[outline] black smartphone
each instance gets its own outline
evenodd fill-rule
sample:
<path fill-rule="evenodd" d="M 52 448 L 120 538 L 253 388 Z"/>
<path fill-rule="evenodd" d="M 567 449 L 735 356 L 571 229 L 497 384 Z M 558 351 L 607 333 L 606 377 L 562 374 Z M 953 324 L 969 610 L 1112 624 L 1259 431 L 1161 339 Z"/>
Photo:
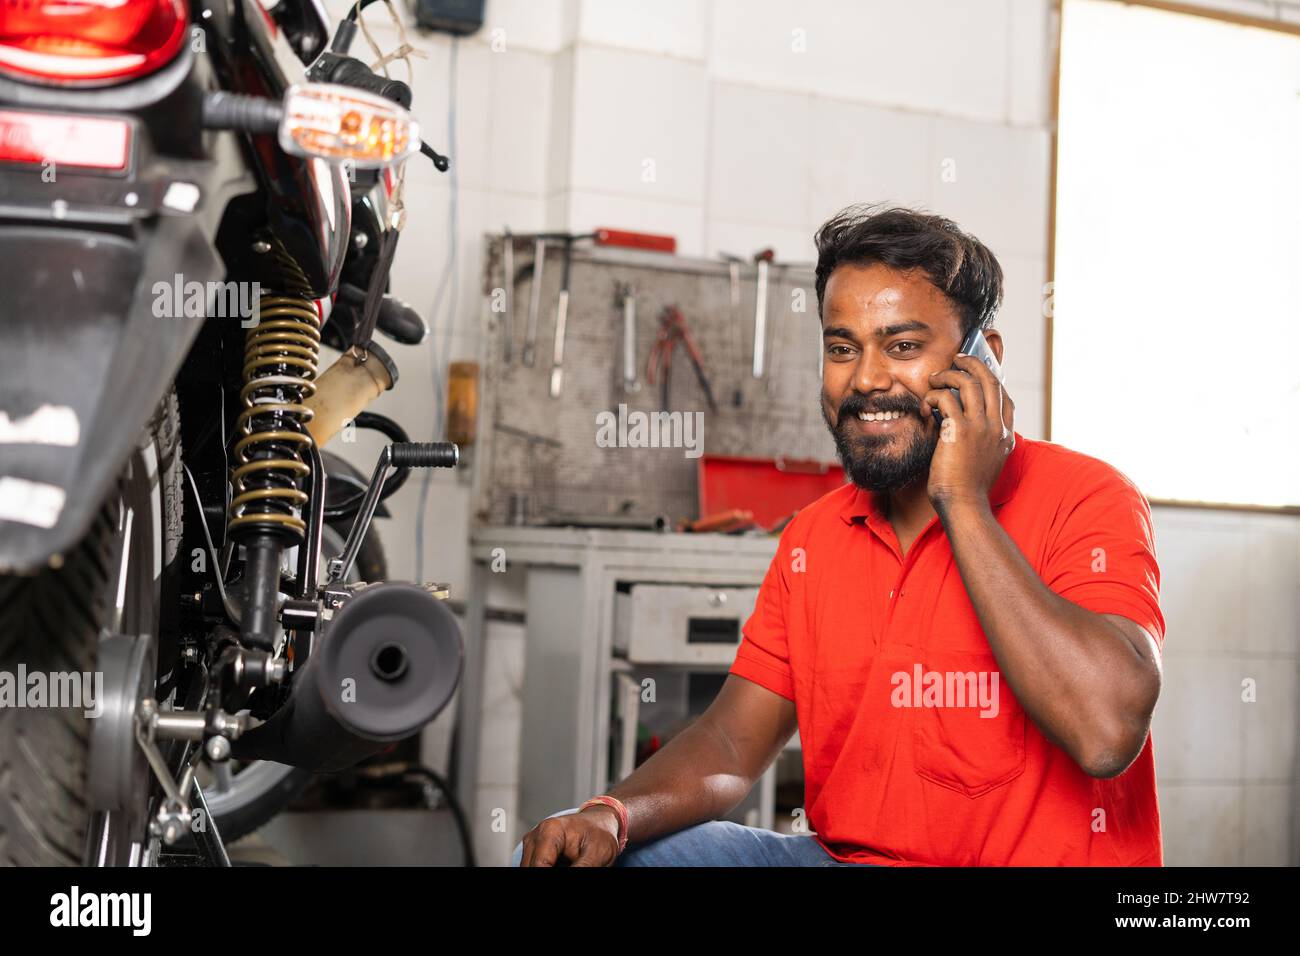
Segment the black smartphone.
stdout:
<path fill-rule="evenodd" d="M 983 362 L 1000 382 L 1004 381 L 1002 370 L 993 352 L 982 333 L 981 329 L 977 327 L 967 334 L 962 343 L 959 352 L 970 355 Z M 937 423 L 942 427 L 943 415 L 936 407 L 931 411 Z M 956 398 L 960 407 L 960 392 L 956 389 L 950 389 Z M 954 362 L 953 368 L 958 369 Z"/>

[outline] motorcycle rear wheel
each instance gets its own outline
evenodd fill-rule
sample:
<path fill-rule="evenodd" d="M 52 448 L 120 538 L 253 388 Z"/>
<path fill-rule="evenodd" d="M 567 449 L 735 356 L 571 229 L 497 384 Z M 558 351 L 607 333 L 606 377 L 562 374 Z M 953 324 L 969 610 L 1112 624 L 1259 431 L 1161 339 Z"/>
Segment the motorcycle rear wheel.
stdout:
<path fill-rule="evenodd" d="M 29 673 L 94 673 L 102 634 L 145 634 L 158 641 L 161 567 L 174 559 L 179 538 L 181 502 L 178 414 L 174 395 L 168 395 L 120 481 L 79 545 L 55 565 L 31 576 L 0 576 L 0 671 L 17 675 L 20 665 Z M 83 706 L 43 707 L 0 707 L 0 866 L 74 866 L 86 864 L 141 864 L 145 859 L 146 829 L 152 783 L 150 779 L 125 810 L 96 814 L 90 805 L 88 776 L 92 723 Z"/>

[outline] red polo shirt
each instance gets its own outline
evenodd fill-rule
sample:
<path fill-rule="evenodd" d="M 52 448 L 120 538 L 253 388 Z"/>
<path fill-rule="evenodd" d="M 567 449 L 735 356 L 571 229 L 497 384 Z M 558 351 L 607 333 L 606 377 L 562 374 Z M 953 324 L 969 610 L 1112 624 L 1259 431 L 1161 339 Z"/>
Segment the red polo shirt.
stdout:
<path fill-rule="evenodd" d="M 1162 853 L 1151 738 L 1128 770 L 1109 781 L 1090 777 L 1028 719 L 1000 672 L 962 582 L 947 536 L 936 517 L 919 535 L 905 556 L 874 495 L 847 484 L 801 511 L 782 535 L 731 671 L 795 702 L 803 754 L 806 814 L 819 842 L 838 860 L 893 865 L 1161 865 Z M 1150 507 L 1130 480 L 1106 463 L 1051 443 L 1016 436 L 1016 445 L 989 497 L 996 519 L 1050 589 L 1087 610 L 1127 616 L 1164 644 Z"/>

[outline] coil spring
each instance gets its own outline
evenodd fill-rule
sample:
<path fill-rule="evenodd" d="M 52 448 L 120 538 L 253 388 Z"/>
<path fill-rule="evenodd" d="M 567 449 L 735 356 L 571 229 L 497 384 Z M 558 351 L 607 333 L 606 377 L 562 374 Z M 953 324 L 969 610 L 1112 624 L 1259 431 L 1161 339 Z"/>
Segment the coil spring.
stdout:
<path fill-rule="evenodd" d="M 246 336 L 240 400 L 243 407 L 236 422 L 237 441 L 233 449 L 237 464 L 231 476 L 234 491 L 227 528 L 228 534 L 239 535 L 254 529 L 303 540 L 306 526 L 299 513 L 309 497 L 299 487 L 302 477 L 310 473 L 304 452 L 314 442 L 306 428 L 314 413 L 302 402 L 315 392 L 321 332 L 319 316 L 311 299 L 303 294 L 262 293 L 259 304 L 259 320 Z"/>

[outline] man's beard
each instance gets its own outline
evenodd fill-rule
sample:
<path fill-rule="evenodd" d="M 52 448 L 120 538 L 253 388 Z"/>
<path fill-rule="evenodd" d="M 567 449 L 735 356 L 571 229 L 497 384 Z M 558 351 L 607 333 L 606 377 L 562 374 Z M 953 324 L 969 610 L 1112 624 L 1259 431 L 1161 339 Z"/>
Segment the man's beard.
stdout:
<path fill-rule="evenodd" d="M 832 423 L 823 401 L 818 403 L 836 445 L 837 453 L 851 481 L 864 490 L 887 493 L 907 487 L 926 475 L 939 440 L 938 429 L 913 429 L 913 436 L 901 450 L 891 452 L 889 447 L 899 445 L 901 438 L 896 435 L 850 435 L 846 426 L 862 412 L 899 411 L 916 419 L 922 406 L 910 397 L 884 398 L 869 402 L 864 395 L 853 392 L 845 399 L 838 411 L 838 428 Z"/>

